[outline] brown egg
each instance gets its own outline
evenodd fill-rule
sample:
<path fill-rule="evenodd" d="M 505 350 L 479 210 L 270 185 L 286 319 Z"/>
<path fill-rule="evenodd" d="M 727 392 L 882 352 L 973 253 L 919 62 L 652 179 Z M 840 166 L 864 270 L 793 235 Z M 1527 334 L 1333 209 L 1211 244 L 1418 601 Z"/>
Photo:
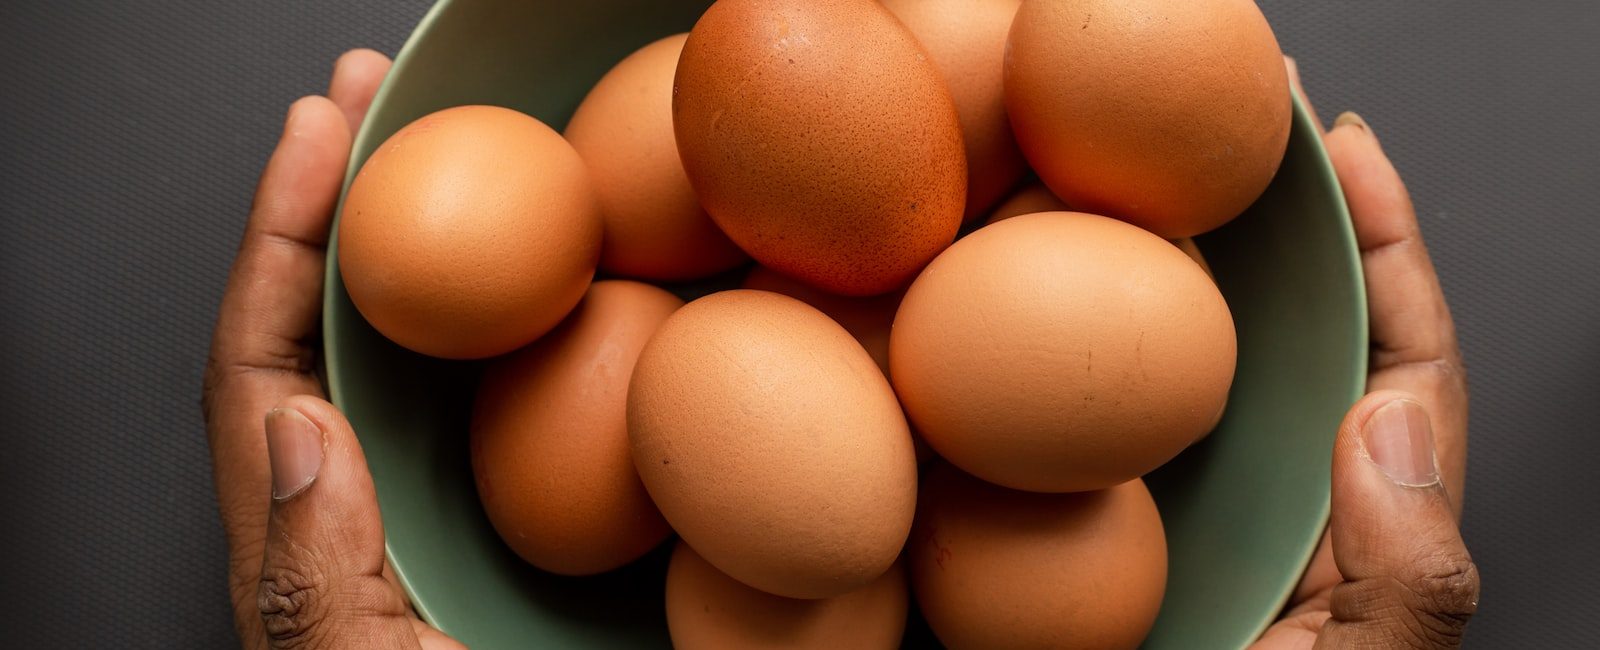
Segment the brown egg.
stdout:
<path fill-rule="evenodd" d="M 727 576 L 697 554 L 688 544 L 680 542 L 672 555 L 666 578 L 666 617 L 672 644 L 677 650 L 771 649 L 804 650 L 876 649 L 891 650 L 899 648 L 906 622 L 909 601 L 903 563 L 897 562 L 878 578 L 851 592 L 825 599 L 792 599 L 761 592 Z"/>
<path fill-rule="evenodd" d="M 1285 65 L 1271 28 L 1253 0 L 1024 0 L 1011 29 L 1004 81 L 1008 113 L 1021 148 L 1042 180 L 1074 209 L 1117 217 L 1171 239 L 1210 231 L 1237 216 L 1263 192 L 1282 160 L 1289 132 L 1291 105 Z"/>
<path fill-rule="evenodd" d="M 706 215 L 683 170 L 673 133 L 671 102 L 673 79 L 686 34 L 678 34 L 653 42 L 624 59 L 608 72 L 580 103 L 564 134 L 586 163 L 600 201 L 605 230 L 599 267 L 614 274 L 669 281 L 695 279 L 730 269 L 748 259 Z"/>
<path fill-rule="evenodd" d="M 1005 43 L 1020 0 L 882 0 L 882 4 L 897 16 L 918 39 L 938 67 L 951 92 L 963 132 L 968 169 L 966 221 L 980 217 L 1021 179 L 1028 167 L 1017 145 L 1006 117 L 1002 84 Z"/>
<path fill-rule="evenodd" d="M 817 309 L 845 328 L 864 348 L 887 377 L 889 372 L 888 357 L 890 330 L 904 291 L 898 291 L 879 296 L 861 298 L 830 294 L 756 264 L 745 278 L 741 288 L 774 292 L 799 300 Z M 914 451 L 918 464 L 932 458 L 932 451 L 913 430 Z"/>
<path fill-rule="evenodd" d="M 480 386 L 471 424 L 471 459 L 480 498 L 489 519 L 506 543 L 526 561 L 544 570 L 569 576 L 604 572 L 629 563 L 660 543 L 671 532 L 639 480 L 631 459 L 626 426 L 626 390 L 638 354 L 658 326 L 683 302 L 664 290 L 629 280 L 597 281 L 567 319 L 539 341 L 489 365 Z"/>
<path fill-rule="evenodd" d="M 1162 521 L 1147 489 L 1139 478 L 1101 491 L 1065 494 L 1041 494 L 1012 491 L 971 478 L 942 463 L 926 473 L 914 533 L 907 552 L 913 594 L 922 613 L 939 640 L 951 650 L 986 649 L 1116 650 L 1137 648 L 1150 631 L 1165 594 L 1167 555 Z"/>
<path fill-rule="evenodd" d="M 858 341 L 887 377 L 889 335 L 896 311 L 904 292 L 900 291 L 873 297 L 851 297 L 828 293 L 756 264 L 745 278 L 741 288 L 778 293 L 801 301 L 817 309 L 838 323 Z"/>
<path fill-rule="evenodd" d="M 1210 266 L 1203 256 L 1194 239 L 1186 237 L 1172 242 L 1188 256 L 1214 281 L 1215 277 Z M 1202 437 L 1209 435 L 1219 424 L 1225 412 L 1226 398 L 1223 404 L 1212 419 L 1210 424 L 1206 427 Z"/>
<path fill-rule="evenodd" d="M 885 378 L 862 347 L 843 328 L 817 310 L 791 298 L 764 291 L 736 290 L 714 294 L 689 303 L 665 322 L 641 353 L 628 394 L 628 423 L 634 461 L 648 491 L 672 527 L 717 569 L 759 590 L 794 598 L 826 598 L 853 591 L 879 577 L 893 562 L 904 543 L 915 507 L 916 466 L 906 421 Z"/>
<path fill-rule="evenodd" d="M 930 264 L 906 293 L 892 329 L 890 349 L 891 377 L 908 417 L 936 452 L 962 469 L 988 481 L 1016 489 L 1050 492 L 1102 489 L 1138 477 L 1163 464 L 1203 434 L 1226 399 L 1235 367 L 1236 341 L 1229 309 L 1212 281 L 1175 246 L 1145 231 L 1117 220 L 1079 213 L 1051 212 L 1014 217 L 967 235 Z"/>
<path fill-rule="evenodd" d="M 719 0 L 708 9 L 691 32 L 678 66 L 673 104 L 676 138 L 685 169 L 705 208 L 728 236 L 762 264 L 830 292 L 847 295 L 877 295 L 904 287 L 918 271 L 955 238 L 965 204 L 966 163 L 956 109 L 938 71 L 907 29 L 875 0 Z"/>
<path fill-rule="evenodd" d="M 601 226 L 596 198 L 581 159 L 558 133 L 533 118 L 502 107 L 463 106 L 435 112 L 407 125 L 384 142 L 365 163 L 348 190 L 338 227 L 338 257 L 343 282 L 356 308 L 380 333 L 406 348 L 436 357 L 468 359 L 496 356 L 523 346 L 555 326 L 581 298 L 592 277 L 600 248 Z"/>
<path fill-rule="evenodd" d="M 1012 217 L 1040 212 L 1069 211 L 1069 207 L 1057 197 L 1044 185 L 1036 182 L 1024 186 L 996 208 L 986 220 L 986 224 L 992 224 Z"/>
<path fill-rule="evenodd" d="M 1171 242 L 1176 246 L 1196 263 L 1206 273 L 1208 277 L 1214 277 L 1211 268 L 1204 258 L 1198 246 L 1192 238 L 1185 237 Z"/>

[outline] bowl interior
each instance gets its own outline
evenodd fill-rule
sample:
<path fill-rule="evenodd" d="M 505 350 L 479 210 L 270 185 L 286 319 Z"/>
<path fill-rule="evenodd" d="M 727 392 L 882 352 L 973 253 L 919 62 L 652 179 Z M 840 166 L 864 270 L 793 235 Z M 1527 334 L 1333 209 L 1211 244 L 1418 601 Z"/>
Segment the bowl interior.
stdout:
<path fill-rule="evenodd" d="M 1233 312 L 1239 337 L 1239 364 L 1226 417 L 1215 433 L 1148 478 L 1167 527 L 1171 575 L 1165 604 L 1145 648 L 1242 647 L 1259 634 L 1280 610 L 1321 535 L 1327 518 L 1332 438 L 1344 411 L 1364 390 L 1367 351 L 1365 300 L 1360 265 L 1343 198 L 1310 118 L 1299 103 L 1285 164 L 1265 195 L 1244 216 L 1199 240 Z M 611 575 L 582 579 L 553 576 L 526 566 L 500 542 L 478 505 L 467 457 L 466 416 L 479 364 L 438 361 L 405 351 L 374 331 L 353 307 L 338 275 L 335 244 L 328 257 L 324 319 L 325 364 L 331 396 L 359 432 L 378 490 L 392 562 L 422 617 L 474 648 L 667 646 L 662 592 L 666 549 Z M 441 0 L 417 28 L 378 95 L 356 142 L 346 182 L 384 138 L 419 116 L 462 103 L 514 107 L 561 129 L 590 86 L 615 62 L 656 37 L 688 30 L 709 1 L 608 0 L 583 3 L 532 3 L 519 0 Z M 905 645 L 923 647 L 933 639 L 914 622 Z"/>

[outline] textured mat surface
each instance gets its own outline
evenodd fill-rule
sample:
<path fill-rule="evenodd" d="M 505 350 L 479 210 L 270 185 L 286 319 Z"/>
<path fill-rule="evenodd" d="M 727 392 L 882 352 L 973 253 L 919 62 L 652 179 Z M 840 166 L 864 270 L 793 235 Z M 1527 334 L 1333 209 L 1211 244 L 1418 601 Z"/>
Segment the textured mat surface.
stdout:
<path fill-rule="evenodd" d="M 9 0 L 0 4 L 0 502 L 1 637 L 14 647 L 219 647 L 233 644 L 225 586 L 226 563 L 198 406 L 200 372 L 216 305 L 257 176 L 290 100 L 323 89 L 331 60 L 349 46 L 367 46 L 394 53 L 428 5 L 422 0 L 247 2 Z M 1352 107 L 1369 120 L 1408 181 L 1456 316 L 1472 375 L 1473 415 L 1466 535 L 1483 574 L 1485 594 L 1469 647 L 1581 647 L 1592 643 L 1600 580 L 1600 475 L 1593 470 L 1600 405 L 1600 136 L 1600 5 L 1588 0 L 1528 3 L 1317 2 L 1262 1 L 1284 47 L 1299 58 L 1307 86 L 1324 119 Z"/>

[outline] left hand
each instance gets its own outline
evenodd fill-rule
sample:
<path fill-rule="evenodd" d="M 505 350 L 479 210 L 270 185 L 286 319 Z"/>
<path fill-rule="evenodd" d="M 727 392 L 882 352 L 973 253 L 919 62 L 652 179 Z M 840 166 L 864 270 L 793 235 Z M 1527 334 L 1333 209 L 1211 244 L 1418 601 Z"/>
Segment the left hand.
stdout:
<path fill-rule="evenodd" d="M 391 63 L 384 55 L 368 50 L 353 50 L 338 59 L 327 96 L 306 97 L 291 105 L 282 136 L 264 171 L 222 302 L 205 373 L 203 404 L 218 499 L 230 551 L 230 589 L 237 628 L 243 648 L 462 648 L 459 644 L 417 619 L 385 560 L 384 535 L 374 488 L 358 441 L 344 417 L 326 401 L 315 373 L 326 245 L 354 134 Z"/>

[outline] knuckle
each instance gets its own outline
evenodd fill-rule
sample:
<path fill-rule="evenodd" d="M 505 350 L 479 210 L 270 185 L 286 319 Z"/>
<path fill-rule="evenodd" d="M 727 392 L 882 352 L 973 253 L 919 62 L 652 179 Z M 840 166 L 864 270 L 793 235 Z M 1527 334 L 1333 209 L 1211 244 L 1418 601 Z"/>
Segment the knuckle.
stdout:
<path fill-rule="evenodd" d="M 1467 557 L 1452 557 L 1435 562 L 1407 584 L 1409 605 L 1419 635 L 1428 640 L 1457 644 L 1468 622 L 1476 612 L 1480 593 L 1480 581 L 1477 566 Z"/>
<path fill-rule="evenodd" d="M 257 587 L 257 606 L 270 647 L 275 648 L 313 648 L 322 632 L 322 623 L 325 617 L 318 605 L 323 586 L 316 577 L 293 569 L 278 567 L 264 570 Z"/>

